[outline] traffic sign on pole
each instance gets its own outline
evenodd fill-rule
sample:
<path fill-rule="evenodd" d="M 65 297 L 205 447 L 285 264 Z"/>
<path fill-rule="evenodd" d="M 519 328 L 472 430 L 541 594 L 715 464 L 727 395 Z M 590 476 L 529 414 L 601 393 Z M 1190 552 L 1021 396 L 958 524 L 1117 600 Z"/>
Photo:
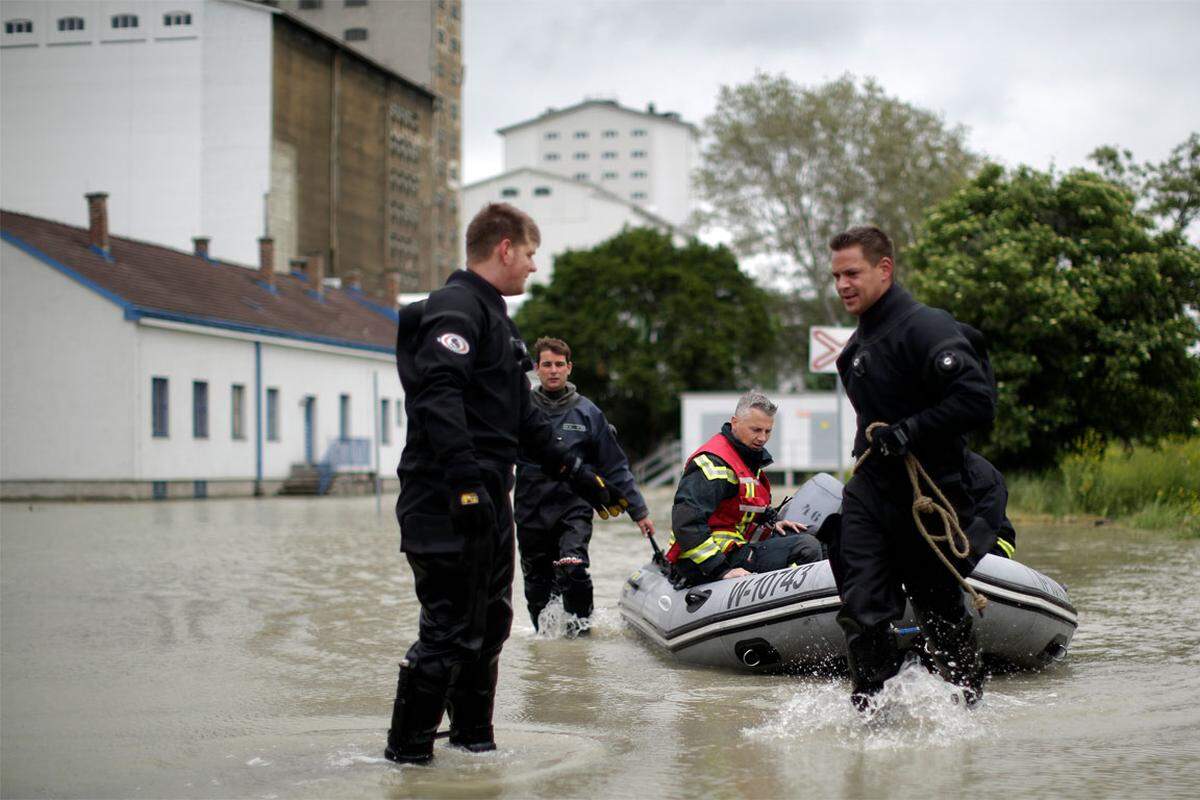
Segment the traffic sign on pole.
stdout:
<path fill-rule="evenodd" d="M 837 372 L 836 361 L 842 350 L 855 330 L 853 327 L 814 326 L 810 328 L 809 355 L 809 370 L 813 373 L 833 374 Z"/>

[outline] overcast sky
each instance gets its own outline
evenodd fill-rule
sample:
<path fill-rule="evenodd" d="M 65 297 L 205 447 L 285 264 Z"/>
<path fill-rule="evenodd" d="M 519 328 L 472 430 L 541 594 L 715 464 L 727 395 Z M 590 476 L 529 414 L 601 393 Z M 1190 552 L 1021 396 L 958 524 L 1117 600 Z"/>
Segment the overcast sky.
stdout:
<path fill-rule="evenodd" d="M 503 171 L 502 146 L 495 129 L 592 97 L 608 97 L 638 109 L 653 101 L 659 111 L 674 110 L 701 127 L 721 85 L 746 82 L 758 71 L 781 73 L 802 84 L 819 84 L 845 73 L 876 77 L 888 94 L 941 114 L 948 123 L 967 126 L 969 147 L 1011 166 L 1022 162 L 1039 168 L 1080 166 L 1095 146 L 1112 143 L 1131 149 L 1138 160 L 1159 160 L 1200 125 L 1200 2 L 977 2 L 807 2 L 642 0 L 638 2 L 465 0 L 464 183 L 470 183 Z"/>

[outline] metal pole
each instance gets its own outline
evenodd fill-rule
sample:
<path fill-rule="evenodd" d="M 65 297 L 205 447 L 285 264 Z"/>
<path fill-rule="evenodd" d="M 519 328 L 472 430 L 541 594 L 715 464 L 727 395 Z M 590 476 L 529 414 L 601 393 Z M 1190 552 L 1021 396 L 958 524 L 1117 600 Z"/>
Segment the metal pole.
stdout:
<path fill-rule="evenodd" d="M 381 501 L 382 489 L 380 443 L 381 435 L 381 425 L 386 424 L 386 420 L 381 420 L 382 415 L 379 394 L 379 388 L 378 373 L 373 371 L 373 400 L 375 424 L 374 441 L 375 483 L 375 490 L 377 514 L 381 514 Z"/>
<path fill-rule="evenodd" d="M 843 387 L 840 378 L 840 372 L 836 376 L 837 410 L 837 450 L 838 480 L 844 480 L 843 470 L 844 468 L 844 438 L 843 415 Z"/>

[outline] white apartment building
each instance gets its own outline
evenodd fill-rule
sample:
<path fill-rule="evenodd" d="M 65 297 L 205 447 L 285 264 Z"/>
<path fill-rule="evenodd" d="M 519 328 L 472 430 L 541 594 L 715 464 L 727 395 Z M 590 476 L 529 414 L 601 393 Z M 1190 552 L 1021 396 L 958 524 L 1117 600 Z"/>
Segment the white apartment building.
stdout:
<path fill-rule="evenodd" d="M 197 232 L 211 236 L 213 256 L 252 264 L 257 257 L 255 239 L 263 233 L 265 199 L 271 187 L 272 16 L 279 12 L 262 5 L 232 0 L 5 0 L 0 7 L 0 163 L 0 207 L 80 225 L 88 223 L 79 196 L 92 191 L 112 191 L 114 216 L 130 223 L 125 232 L 136 238 L 186 249 Z"/>
<path fill-rule="evenodd" d="M 692 209 L 691 175 L 698 152 L 698 129 L 673 112 L 658 113 L 652 103 L 644 112 L 622 106 L 613 100 L 587 100 L 565 109 L 549 109 L 538 117 L 501 128 L 498 132 L 504 139 L 505 173 L 524 168 L 540 169 L 574 180 L 594 184 L 627 201 L 632 202 L 674 226 L 686 230 Z"/>
<path fill-rule="evenodd" d="M 627 227 L 650 227 L 665 233 L 676 232 L 671 224 L 636 204 L 592 183 L 568 178 L 537 168 L 520 168 L 466 186 L 463 190 L 464 222 L 489 202 L 508 202 L 530 214 L 537 223 L 542 236 L 541 244 L 534 260 L 538 270 L 530 278 L 530 285 L 549 283 L 555 257 L 569 249 L 588 249 L 611 237 Z M 465 263 L 465 242 L 461 254 L 461 263 Z"/>

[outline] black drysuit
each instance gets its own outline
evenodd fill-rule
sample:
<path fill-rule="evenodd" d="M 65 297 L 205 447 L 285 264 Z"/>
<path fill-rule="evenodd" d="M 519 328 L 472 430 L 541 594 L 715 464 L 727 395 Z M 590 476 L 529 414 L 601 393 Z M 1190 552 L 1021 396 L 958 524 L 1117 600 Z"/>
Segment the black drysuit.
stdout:
<path fill-rule="evenodd" d="M 593 609 L 593 588 L 588 569 L 590 564 L 588 548 L 592 532 L 593 508 L 566 485 L 546 474 L 536 460 L 521 456 L 516 467 L 515 517 L 527 608 L 536 629 L 541 612 L 556 594 L 561 596 L 565 611 L 582 619 L 590 616 Z M 625 454 L 616 439 L 614 430 L 598 407 L 587 398 L 579 394 L 573 384 L 568 384 L 553 396 L 539 387 L 531 393 L 532 401 L 547 415 L 559 438 L 572 454 L 595 466 L 630 502 L 629 514 L 635 521 L 648 515 L 647 505 L 637 488 Z M 554 562 L 568 558 L 579 558 L 582 564 L 555 567 Z"/>
<path fill-rule="evenodd" d="M 857 414 L 856 456 L 868 450 L 867 427 L 876 422 L 907 424 L 911 450 L 955 508 L 971 542 L 971 555 L 955 565 L 964 577 L 994 544 L 996 531 L 977 515 L 965 472 L 966 432 L 989 425 L 994 416 L 995 392 L 972 345 L 950 313 L 921 304 L 899 285 L 893 285 L 859 319 L 858 328 L 837 360 L 839 373 Z M 949 651 L 968 653 L 975 641 L 957 582 L 919 534 L 912 518 L 912 488 L 902 459 L 885 457 L 876 446 L 845 487 L 840 528 L 835 529 L 829 553 L 843 605 L 838 618 L 846 633 L 855 694 L 870 695 L 899 668 L 899 657 L 887 626 L 903 615 L 907 593 L 928 636 Z M 923 520 L 931 534 L 942 534 L 937 517 L 926 515 Z"/>
<path fill-rule="evenodd" d="M 512 618 L 513 522 L 509 496 L 518 450 L 542 456 L 551 471 L 566 455 L 546 417 L 531 404 L 527 369 L 533 368 L 518 330 L 508 317 L 504 299 L 492 285 L 471 271 L 457 271 L 425 301 L 405 307 L 399 318 L 397 364 L 405 395 L 409 431 L 398 470 L 401 486 L 396 512 L 401 532 L 401 548 L 412 568 L 421 609 L 418 640 L 409 648 L 398 688 L 394 726 L 402 726 L 401 756 L 431 752 L 432 739 L 445 707 L 450 709 L 452 741 L 481 744 L 491 739 L 491 721 L 500 651 L 510 632 Z M 476 531 L 455 530 L 448 511 L 455 486 L 481 485 L 494 507 L 494 522 Z"/>

